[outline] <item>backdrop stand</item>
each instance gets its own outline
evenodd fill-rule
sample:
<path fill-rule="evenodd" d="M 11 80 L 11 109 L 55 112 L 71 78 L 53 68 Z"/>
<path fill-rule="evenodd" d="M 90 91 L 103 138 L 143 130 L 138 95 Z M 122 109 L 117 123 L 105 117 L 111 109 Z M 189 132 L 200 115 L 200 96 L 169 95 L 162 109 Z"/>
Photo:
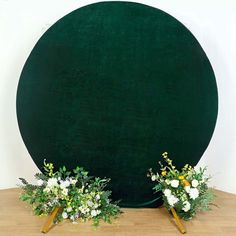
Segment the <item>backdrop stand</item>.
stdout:
<path fill-rule="evenodd" d="M 59 207 L 56 207 L 52 212 L 43 226 L 42 230 L 41 231 L 42 233 L 46 233 L 50 230 L 50 226 L 52 225 L 55 218 L 57 214 L 60 209 Z"/>
<path fill-rule="evenodd" d="M 182 234 L 186 233 L 185 227 L 183 225 L 181 221 L 174 208 L 172 208 L 170 209 L 172 213 L 174 218 L 175 218 L 176 224 L 179 230 Z"/>

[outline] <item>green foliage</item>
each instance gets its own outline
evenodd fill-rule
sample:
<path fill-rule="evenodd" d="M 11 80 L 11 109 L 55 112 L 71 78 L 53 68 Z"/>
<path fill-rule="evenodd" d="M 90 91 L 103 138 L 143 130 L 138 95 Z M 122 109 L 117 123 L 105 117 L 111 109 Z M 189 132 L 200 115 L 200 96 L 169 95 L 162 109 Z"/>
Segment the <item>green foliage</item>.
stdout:
<path fill-rule="evenodd" d="M 20 179 L 22 183 L 21 187 L 23 191 L 20 197 L 21 200 L 29 203 L 32 207 L 34 214 L 41 216 L 50 214 L 56 206 L 57 207 L 61 208 L 55 219 L 55 222 L 59 222 L 65 219 L 70 219 L 72 222 L 78 220 L 86 221 L 87 220 L 93 220 L 93 225 L 97 227 L 101 219 L 111 224 L 111 219 L 116 217 L 121 213 L 120 209 L 116 203 L 111 203 L 110 196 L 111 192 L 106 190 L 105 189 L 110 179 L 93 178 L 87 174 L 90 174 L 81 167 L 77 167 L 70 172 L 65 166 L 61 167 L 58 171 L 54 172 L 54 167 L 52 163 L 47 163 L 44 160 L 44 173 L 37 173 L 35 177 L 37 181 L 37 185 L 29 184 L 25 179 L 21 178 Z"/>
<path fill-rule="evenodd" d="M 165 207 L 169 210 L 174 207 L 179 216 L 185 220 L 188 220 L 195 216 L 198 211 L 205 211 L 210 210 L 211 203 L 214 198 L 214 194 L 212 190 L 207 185 L 210 179 L 210 177 L 205 174 L 207 168 L 199 168 L 199 170 L 196 169 L 187 164 L 180 170 L 177 170 L 175 166 L 172 164 L 172 160 L 168 158 L 168 153 L 164 152 L 162 155 L 166 163 L 165 167 L 162 163 L 159 163 L 161 167 L 160 170 L 160 175 L 158 172 L 154 173 L 152 169 L 149 169 L 148 175 L 152 180 L 157 182 L 153 189 L 156 192 L 163 191 L 163 203 Z"/>

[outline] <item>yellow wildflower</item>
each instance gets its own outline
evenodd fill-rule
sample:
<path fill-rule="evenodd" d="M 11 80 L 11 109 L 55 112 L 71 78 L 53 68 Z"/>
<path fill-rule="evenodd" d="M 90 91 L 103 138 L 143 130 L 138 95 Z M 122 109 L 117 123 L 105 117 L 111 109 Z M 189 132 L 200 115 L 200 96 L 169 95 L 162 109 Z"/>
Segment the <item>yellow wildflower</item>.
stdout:
<path fill-rule="evenodd" d="M 166 176 L 167 172 L 165 171 L 163 171 L 161 172 L 162 176 Z"/>
<path fill-rule="evenodd" d="M 178 177 L 180 180 L 184 180 L 184 175 L 183 177 L 182 175 Z"/>

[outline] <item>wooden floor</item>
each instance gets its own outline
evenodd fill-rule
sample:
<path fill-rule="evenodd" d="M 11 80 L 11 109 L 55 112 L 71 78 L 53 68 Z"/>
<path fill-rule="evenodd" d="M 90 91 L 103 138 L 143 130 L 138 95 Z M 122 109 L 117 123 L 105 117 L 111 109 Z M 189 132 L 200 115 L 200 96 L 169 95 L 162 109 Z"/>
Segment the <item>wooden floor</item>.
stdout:
<path fill-rule="evenodd" d="M 158 209 L 123 209 L 123 214 L 111 225 L 103 223 L 96 231 L 92 228 L 90 223 L 84 223 L 72 224 L 66 221 L 61 223 L 55 227 L 46 235 L 50 235 L 91 236 L 150 236 L 163 235 L 168 236 L 181 235 L 175 225 L 174 221 L 164 208 L 160 208 Z M 217 190 L 216 192 L 217 198 L 215 202 L 219 207 L 214 207 L 212 211 L 204 213 L 199 213 L 196 218 L 188 222 L 184 222 L 187 231 L 187 235 L 192 236 L 216 236 L 221 235 L 236 236 L 236 195 L 222 192 Z M 10 189 L 6 190 L 0 190 L 0 236 L 32 236 L 41 235 L 40 230 L 46 218 L 33 216 L 30 208 L 28 208 L 26 204 L 18 200 L 19 193 L 19 189 Z"/>

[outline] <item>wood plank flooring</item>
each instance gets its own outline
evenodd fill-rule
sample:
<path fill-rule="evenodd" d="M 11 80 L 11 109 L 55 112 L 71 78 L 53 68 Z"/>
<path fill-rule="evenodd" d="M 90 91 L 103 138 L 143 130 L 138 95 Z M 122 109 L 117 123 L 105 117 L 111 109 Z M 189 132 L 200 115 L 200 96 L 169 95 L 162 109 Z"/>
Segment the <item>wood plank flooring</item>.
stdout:
<path fill-rule="evenodd" d="M 50 236 L 62 236 L 115 236 L 155 236 L 159 235 L 170 236 L 181 235 L 175 225 L 174 221 L 167 211 L 164 208 L 150 209 L 145 208 L 141 209 L 127 209 L 122 209 L 124 213 L 111 225 L 103 222 L 97 230 L 93 229 L 90 222 L 86 223 L 71 224 L 70 222 L 65 221 L 55 226 L 47 235 Z M 36 236 L 41 235 L 40 230 L 46 219 L 45 217 L 38 217 L 33 215 L 31 210 L 26 204 L 18 199 L 20 190 L 16 188 L 14 189 L 0 190 L 0 236 Z M 186 228 L 188 236 L 221 236 L 225 235 L 230 236 L 236 236 L 236 195 L 231 194 L 216 190 L 215 191 L 217 197 L 215 202 L 219 207 L 213 207 L 212 211 L 204 213 L 199 213 L 196 218 L 188 222 L 183 222 Z"/>

